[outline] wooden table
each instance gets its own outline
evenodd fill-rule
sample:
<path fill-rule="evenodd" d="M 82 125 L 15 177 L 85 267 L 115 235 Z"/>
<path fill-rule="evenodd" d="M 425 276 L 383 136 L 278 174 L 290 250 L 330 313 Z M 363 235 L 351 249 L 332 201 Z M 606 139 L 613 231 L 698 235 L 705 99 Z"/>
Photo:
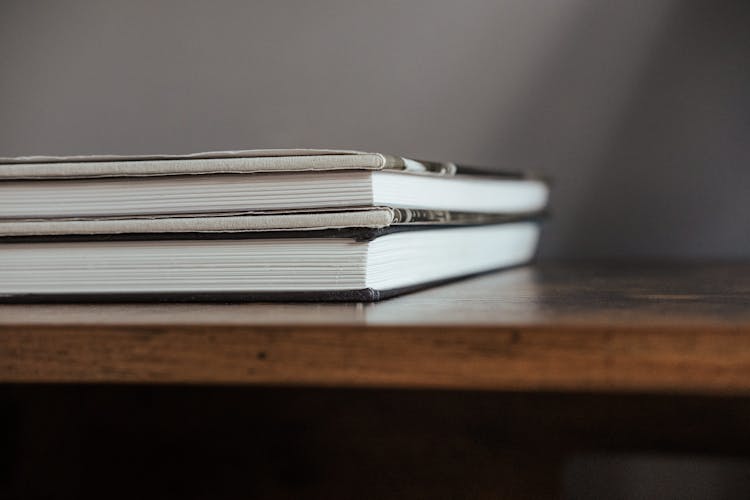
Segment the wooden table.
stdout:
<path fill-rule="evenodd" d="M 699 265 L 599 266 L 570 264 L 519 268 L 374 304 L 90 305 L 0 305 L 0 381 L 13 382 L 199 383 L 498 390 L 621 391 L 750 394 L 750 265 Z"/>
<path fill-rule="evenodd" d="M 231 472 L 256 470 L 249 493 L 276 498 L 384 497 L 463 496 L 494 498 L 499 494 L 547 497 L 559 492 L 560 464 L 573 452 L 584 450 L 649 450 L 746 455 L 750 446 L 750 266 L 746 263 L 540 264 L 468 280 L 374 304 L 0 305 L 0 376 L 15 428 L 29 440 L 17 443 L 19 451 L 47 441 L 35 435 L 42 427 L 75 442 L 89 442 L 83 458 L 64 460 L 73 475 L 92 468 L 111 481 L 113 472 L 95 460 L 116 445 L 121 455 L 163 467 L 180 477 L 223 479 L 223 488 L 209 490 L 214 498 L 232 497 L 245 486 Z M 163 438 L 178 448 L 188 442 L 213 464 L 170 469 L 162 460 L 176 458 L 157 445 Z M 64 457 L 32 455 L 17 477 L 45 467 L 57 470 Z M 65 483 L 76 496 L 96 495 L 89 481 Z M 161 492 L 164 478 L 145 474 L 149 487 Z M 180 495 L 201 497 L 194 486 Z M 14 481 L 7 491 L 19 493 L 20 484 Z M 80 421 L 97 423 L 81 429 Z"/>

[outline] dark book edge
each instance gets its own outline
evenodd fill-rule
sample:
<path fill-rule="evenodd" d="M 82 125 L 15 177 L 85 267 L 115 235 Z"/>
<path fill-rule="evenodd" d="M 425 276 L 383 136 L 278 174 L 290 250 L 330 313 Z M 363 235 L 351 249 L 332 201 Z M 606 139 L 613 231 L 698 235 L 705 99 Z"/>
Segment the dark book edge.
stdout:
<path fill-rule="evenodd" d="M 430 161 L 426 160 L 416 160 L 403 157 L 385 155 L 386 161 L 385 169 L 398 170 L 410 173 L 439 175 L 440 176 L 475 176 L 514 180 L 537 180 L 551 185 L 551 181 L 549 177 L 525 170 L 517 170 L 485 166 L 479 166 L 467 165 L 462 163 Z"/>
<path fill-rule="evenodd" d="M 510 215 L 474 214 L 418 210 L 410 210 L 397 216 L 392 225 L 381 228 L 349 228 L 306 230 L 239 231 L 223 232 L 126 233 L 106 234 L 35 235 L 25 236 L 0 236 L 0 243 L 54 243 L 77 242 L 131 241 L 221 240 L 264 239 L 307 238 L 346 238 L 358 241 L 370 241 L 382 236 L 399 232 L 497 225 L 518 222 L 533 222 L 540 223 L 548 217 L 548 211 Z"/>
<path fill-rule="evenodd" d="M 141 293 L 90 293 L 68 294 L 24 294 L 0 295 L 0 303 L 7 304 L 133 304 L 156 303 L 160 304 L 181 303 L 205 303 L 216 304 L 301 302 L 376 302 L 421 290 L 457 282 L 502 271 L 525 266 L 534 261 L 533 259 L 524 263 L 496 268 L 484 271 L 387 290 L 368 288 L 353 290 L 327 291 L 271 292 L 203 292 L 199 293 L 185 292 Z"/>

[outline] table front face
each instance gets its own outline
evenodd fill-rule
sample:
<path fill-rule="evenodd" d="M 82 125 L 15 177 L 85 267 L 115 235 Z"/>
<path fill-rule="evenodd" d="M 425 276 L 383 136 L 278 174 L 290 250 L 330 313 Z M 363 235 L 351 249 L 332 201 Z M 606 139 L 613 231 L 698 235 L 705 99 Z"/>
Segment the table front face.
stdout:
<path fill-rule="evenodd" d="M 749 394 L 750 382 L 750 264 L 656 264 L 642 265 L 540 264 L 471 279 L 374 304 L 314 304 L 8 305 L 0 306 L 0 380 L 22 382 L 96 382 L 193 383 L 468 389 Z"/>

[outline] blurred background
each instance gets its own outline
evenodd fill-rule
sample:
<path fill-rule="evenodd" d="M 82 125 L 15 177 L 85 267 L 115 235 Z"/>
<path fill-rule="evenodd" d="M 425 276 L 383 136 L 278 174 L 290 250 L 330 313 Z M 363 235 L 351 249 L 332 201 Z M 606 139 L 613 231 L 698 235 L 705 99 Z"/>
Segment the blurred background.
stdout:
<path fill-rule="evenodd" d="M 350 148 L 513 169 L 534 170 L 554 177 L 553 216 L 546 226 L 541 247 L 542 258 L 747 258 L 750 246 L 750 2 L 523 0 L 429 0 L 353 2 L 347 0 L 291 1 L 15 1 L 3 0 L 0 6 L 0 155 L 111 153 L 178 153 L 210 150 L 291 147 Z M 599 493 L 618 487 L 622 498 L 643 498 L 666 484 L 719 499 L 749 476 L 746 464 L 663 458 L 631 459 L 583 457 L 570 463 L 566 480 L 571 498 L 600 497 Z"/>
<path fill-rule="evenodd" d="M 0 12 L 0 155 L 99 153 L 173 153 L 235 148 L 314 147 L 349 148 L 541 172 L 555 178 L 553 212 L 540 247 L 543 258 L 633 257 L 738 258 L 750 254 L 750 28 L 750 2 L 523 0 L 405 1 L 352 2 L 347 0 L 213 1 L 1 1 Z"/>

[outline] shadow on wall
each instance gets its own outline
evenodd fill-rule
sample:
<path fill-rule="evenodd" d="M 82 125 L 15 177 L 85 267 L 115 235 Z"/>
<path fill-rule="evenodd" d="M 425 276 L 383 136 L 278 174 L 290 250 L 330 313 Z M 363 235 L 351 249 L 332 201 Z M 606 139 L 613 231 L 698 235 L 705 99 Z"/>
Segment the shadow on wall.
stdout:
<path fill-rule="evenodd" d="M 747 257 L 750 253 L 750 233 L 745 229 L 750 218 L 750 153 L 750 92 L 750 5 L 746 2 L 711 4 L 697 2 L 632 4 L 629 9 L 614 4 L 590 2 L 581 11 L 556 50 L 549 54 L 510 122 L 509 156 L 521 164 L 531 151 L 537 151 L 534 161 L 557 179 L 553 208 L 554 220 L 548 225 L 541 251 L 543 256 L 573 258 L 598 257 Z"/>

